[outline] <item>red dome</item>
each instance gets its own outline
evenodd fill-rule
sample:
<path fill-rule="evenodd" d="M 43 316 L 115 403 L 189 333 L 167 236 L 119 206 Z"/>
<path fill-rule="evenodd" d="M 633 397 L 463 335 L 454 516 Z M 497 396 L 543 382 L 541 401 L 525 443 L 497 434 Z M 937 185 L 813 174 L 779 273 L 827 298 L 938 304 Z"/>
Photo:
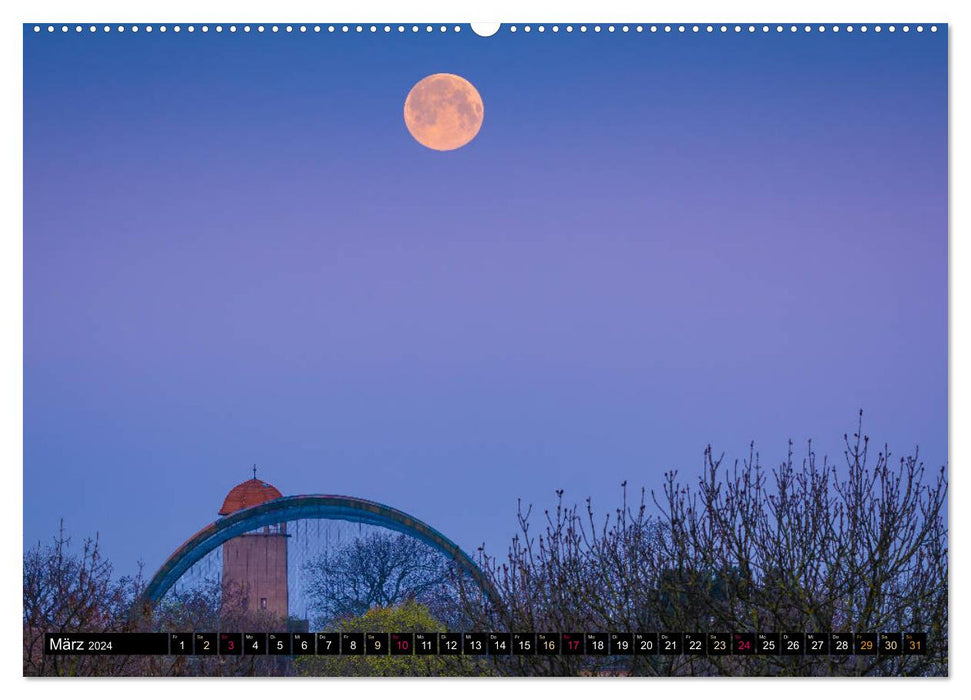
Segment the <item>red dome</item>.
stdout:
<path fill-rule="evenodd" d="M 264 481 L 254 478 L 243 482 L 236 486 L 228 493 L 218 514 L 223 516 L 282 497 L 278 489 Z"/>

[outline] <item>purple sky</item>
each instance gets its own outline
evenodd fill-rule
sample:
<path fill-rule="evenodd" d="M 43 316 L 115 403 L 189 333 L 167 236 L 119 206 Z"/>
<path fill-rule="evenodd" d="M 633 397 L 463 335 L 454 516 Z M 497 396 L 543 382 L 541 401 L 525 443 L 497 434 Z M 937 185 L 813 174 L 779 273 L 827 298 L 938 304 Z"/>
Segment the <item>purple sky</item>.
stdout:
<path fill-rule="evenodd" d="M 446 34 L 429 36 L 37 35 L 25 29 L 24 94 L 24 536 L 27 546 L 54 534 L 60 517 L 77 537 L 99 531 L 107 553 L 128 573 L 141 558 L 151 573 L 178 544 L 214 518 L 226 492 L 260 464 L 260 476 L 287 493 L 339 493 L 377 500 L 416 515 L 470 551 L 482 542 L 501 554 L 515 527 L 516 499 L 546 507 L 561 487 L 572 502 L 591 496 L 603 513 L 619 504 L 619 482 L 659 489 L 665 469 L 697 476 L 705 444 L 739 457 L 755 439 L 767 464 L 783 459 L 789 437 L 835 456 L 863 407 L 867 432 L 900 454 L 918 444 L 929 465 L 943 464 L 947 454 L 947 32 L 902 35 L 552 36 Z M 401 116 L 411 85 L 434 72 L 456 72 L 474 83 L 486 103 L 483 130 L 469 146 L 449 154 L 427 150 L 409 137 Z"/>

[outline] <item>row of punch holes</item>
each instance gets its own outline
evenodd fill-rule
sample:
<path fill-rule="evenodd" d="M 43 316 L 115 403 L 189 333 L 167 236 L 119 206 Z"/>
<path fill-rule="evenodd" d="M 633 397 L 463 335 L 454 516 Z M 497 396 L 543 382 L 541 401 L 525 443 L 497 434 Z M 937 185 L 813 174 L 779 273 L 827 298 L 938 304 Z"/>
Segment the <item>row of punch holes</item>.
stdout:
<path fill-rule="evenodd" d="M 163 25 L 51 25 L 33 25 L 34 33 L 74 32 L 161 33 L 210 33 L 267 33 L 390 33 L 433 33 L 462 32 L 461 25 L 280 25 Z M 528 25 L 510 24 L 504 28 L 509 33 L 583 33 L 616 33 L 730 33 L 775 33 L 874 32 L 925 32 L 924 25 L 779 25 L 710 25 L 706 24 L 674 25 Z M 473 26 L 473 31 L 481 35 L 491 35 L 478 30 Z M 931 25 L 928 31 L 937 32 L 939 27 Z"/>

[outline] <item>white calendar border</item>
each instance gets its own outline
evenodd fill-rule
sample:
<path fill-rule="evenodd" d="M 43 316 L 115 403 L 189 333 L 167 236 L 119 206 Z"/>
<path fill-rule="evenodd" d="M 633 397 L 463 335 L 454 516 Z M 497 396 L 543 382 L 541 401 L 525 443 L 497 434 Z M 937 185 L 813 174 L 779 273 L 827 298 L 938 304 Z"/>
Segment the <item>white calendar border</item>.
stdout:
<path fill-rule="evenodd" d="M 457 679 L 381 681 L 296 679 L 224 680 L 225 687 L 207 679 L 107 679 L 68 684 L 47 679 L 22 679 L 20 631 L 22 543 L 22 169 L 22 22 L 137 22 L 183 21 L 283 22 L 483 22 L 634 23 L 640 22 L 901 23 L 949 23 L 951 124 L 970 123 L 966 88 L 962 92 L 958 77 L 967 78 L 970 31 L 959 3 L 943 0 L 860 2 L 837 0 L 792 3 L 748 0 L 658 4 L 625 0 L 558 1 L 498 0 L 471 3 L 452 0 L 375 1 L 334 4 L 301 0 L 210 2 L 202 0 L 173 0 L 153 6 L 116 0 L 25 2 L 15 0 L 0 8 L 3 55 L 2 83 L 4 136 L 0 153 L 3 227 L 0 242 L 0 437 L 6 479 L 2 507 L 7 533 L 0 562 L 3 609 L 2 661 L 3 681 L 14 681 L 13 696 L 50 697 L 158 697 L 230 694 L 235 698 L 265 698 L 278 693 L 340 693 L 352 697 L 382 693 L 398 696 L 451 697 L 458 693 L 477 699 L 498 693 L 541 697 L 551 693 L 568 697 L 602 693 L 632 697 L 652 693 L 783 693 L 798 699 L 836 692 L 876 692 L 891 698 L 929 692 L 955 695 L 969 675 L 959 635 L 951 635 L 950 680 L 920 687 L 912 680 L 882 680 L 876 688 L 851 687 L 855 680 L 771 681 L 764 679 L 731 679 L 722 684 L 713 679 L 600 679 L 612 685 L 590 688 L 587 681 L 522 679 L 496 682 Z M 954 427 L 971 425 L 968 311 L 971 285 L 968 234 L 961 229 L 961 201 L 966 189 L 968 154 L 966 132 L 955 129 L 951 133 L 950 353 L 949 382 L 951 454 L 949 464 L 968 462 L 971 440 Z M 968 529 L 959 508 L 950 508 L 952 583 L 967 580 L 967 537 L 953 536 Z M 951 629 L 963 630 L 968 617 L 961 605 L 951 611 Z M 951 478 L 951 503 L 956 503 Z"/>

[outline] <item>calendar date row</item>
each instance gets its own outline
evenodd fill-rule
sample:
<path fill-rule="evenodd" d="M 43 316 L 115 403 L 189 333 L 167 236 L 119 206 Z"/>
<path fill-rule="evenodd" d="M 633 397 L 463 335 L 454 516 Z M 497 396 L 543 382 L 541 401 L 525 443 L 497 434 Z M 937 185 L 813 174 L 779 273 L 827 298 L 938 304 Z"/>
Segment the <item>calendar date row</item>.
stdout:
<path fill-rule="evenodd" d="M 641 633 L 607 632 L 569 633 L 535 632 L 510 633 L 435 633 L 243 632 L 179 632 L 175 633 L 92 633 L 83 634 L 51 633 L 45 635 L 45 653 L 55 655 L 88 654 L 206 655 L 275 655 L 292 656 L 315 655 L 369 656 L 452 655 L 481 656 L 530 655 L 586 655 L 619 656 L 635 655 L 762 656 L 927 655 L 927 634 L 907 632 L 861 633 L 842 632 L 822 633 L 808 632 L 756 633 L 645 632 Z"/>

